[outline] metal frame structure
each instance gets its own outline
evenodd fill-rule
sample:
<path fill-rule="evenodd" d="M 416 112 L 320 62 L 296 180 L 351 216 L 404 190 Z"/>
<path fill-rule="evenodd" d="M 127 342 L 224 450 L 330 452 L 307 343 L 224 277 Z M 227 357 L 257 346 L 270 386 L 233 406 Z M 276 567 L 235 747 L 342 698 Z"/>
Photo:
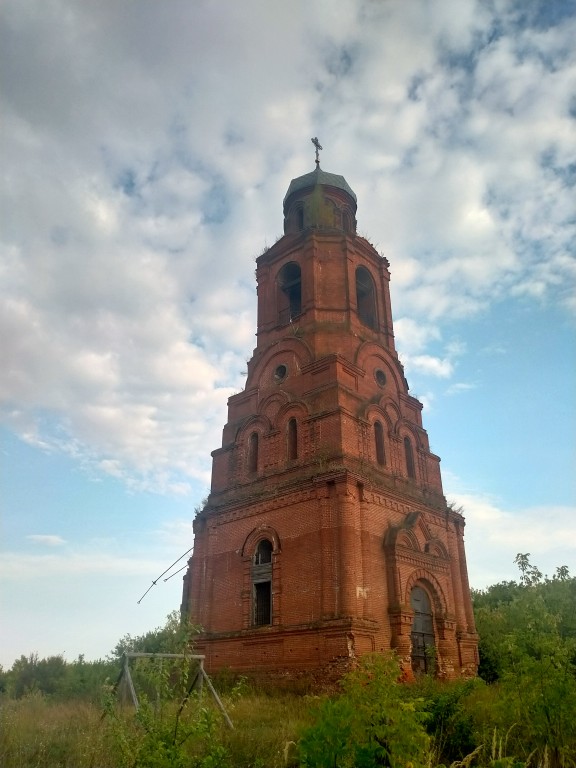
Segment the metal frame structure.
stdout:
<path fill-rule="evenodd" d="M 222 714 L 229 728 L 234 729 L 233 724 L 220 698 L 204 668 L 205 655 L 197 655 L 162 653 L 125 652 L 122 657 L 122 670 L 115 686 L 116 691 L 125 677 L 134 708 L 138 710 L 140 706 L 130 671 L 130 659 L 139 658 L 164 659 L 164 658 L 175 659 L 184 659 L 199 662 L 199 668 L 186 697 L 187 699 L 196 685 L 201 693 L 204 681 Z"/>

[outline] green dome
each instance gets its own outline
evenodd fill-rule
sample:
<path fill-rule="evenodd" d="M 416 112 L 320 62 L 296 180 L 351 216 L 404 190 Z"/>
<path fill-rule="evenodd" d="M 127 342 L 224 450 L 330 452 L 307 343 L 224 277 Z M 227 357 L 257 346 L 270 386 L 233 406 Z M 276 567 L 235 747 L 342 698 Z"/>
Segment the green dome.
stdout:
<path fill-rule="evenodd" d="M 285 205 L 289 197 L 294 193 L 309 187 L 314 187 L 318 185 L 330 186 L 344 191 L 351 196 L 355 203 L 357 200 L 356 195 L 348 184 L 343 176 L 322 171 L 319 166 L 316 169 L 309 173 L 292 180 L 289 187 L 283 202 Z"/>

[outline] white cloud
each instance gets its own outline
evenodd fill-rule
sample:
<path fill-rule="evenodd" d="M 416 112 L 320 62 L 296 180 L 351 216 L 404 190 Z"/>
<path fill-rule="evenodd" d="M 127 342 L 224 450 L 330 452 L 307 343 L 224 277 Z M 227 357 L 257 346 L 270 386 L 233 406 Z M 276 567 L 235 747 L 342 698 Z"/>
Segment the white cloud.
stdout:
<path fill-rule="evenodd" d="M 103 551 L 94 550 L 88 551 L 78 551 L 59 554 L 49 554 L 39 555 L 28 553 L 18 553 L 4 552 L 0 566 L 0 574 L 5 582 L 29 583 L 37 581 L 39 572 L 47 579 L 60 579 L 73 576 L 106 574 L 110 576 L 139 575 L 144 578 L 161 571 L 165 567 L 161 561 L 154 562 L 144 557 L 119 556 Z"/>
<path fill-rule="evenodd" d="M 446 378 L 451 376 L 453 372 L 453 364 L 448 359 L 442 359 L 428 355 L 417 355 L 409 359 L 409 366 L 414 370 L 421 373 L 442 378 Z"/>
<path fill-rule="evenodd" d="M 433 326 L 420 324 L 415 319 L 407 317 L 400 317 L 394 322 L 395 335 L 397 346 L 403 350 L 406 354 L 414 354 L 423 350 L 431 341 L 435 341 L 441 338 L 439 329 Z"/>
<path fill-rule="evenodd" d="M 10 622 L 4 622 L 0 630 L 1 639 L 0 662 L 8 667 L 22 654 L 37 652 L 43 657 L 62 653 L 70 661 L 82 653 L 89 659 L 101 658 L 112 650 L 119 639 L 128 631 L 134 635 L 142 634 L 163 623 L 170 610 L 179 604 L 182 580 L 178 575 L 166 583 L 162 581 L 138 603 L 148 586 L 168 566 L 159 550 L 140 557 L 132 554 L 112 555 L 105 546 L 98 547 L 95 543 L 91 549 L 66 555 L 37 555 L 3 552 L 0 561 L 0 575 L 6 587 L 1 594 L 2 614 L 10 617 Z M 42 579 L 42 599 L 38 600 L 39 573 Z"/>
<path fill-rule="evenodd" d="M 321 136 L 323 167 L 345 175 L 358 194 L 360 227 L 391 260 L 394 308 L 402 308 L 395 332 L 408 372 L 447 379 L 454 375 L 458 353 L 441 345 L 443 325 L 450 319 L 475 315 L 506 296 L 557 302 L 573 310 L 574 256 L 573 181 L 576 135 L 570 108 L 576 77 L 573 18 L 547 29 L 521 25 L 505 5 L 498 12 L 475 0 L 377 4 L 346 0 L 336 18 L 324 1 L 265 7 L 256 0 L 241 4 L 143 4 L 128 14 L 123 3 L 40 5 L 24 0 L 8 0 L 3 11 L 10 66 L 3 75 L 5 186 L 1 202 L 3 212 L 0 329 L 5 342 L 1 394 L 3 420 L 24 439 L 74 454 L 88 465 L 134 485 L 180 494 L 195 480 L 208 481 L 210 448 L 218 447 L 227 397 L 242 385 L 240 374 L 254 345 L 255 317 L 253 258 L 282 231 L 281 202 L 290 179 L 313 167 L 309 136 Z"/>
<path fill-rule="evenodd" d="M 67 541 L 59 535 L 49 534 L 31 534 L 26 536 L 27 539 L 39 544 L 43 544 L 50 547 L 56 547 L 64 545 Z"/>
<path fill-rule="evenodd" d="M 505 580 L 518 580 L 519 575 L 513 561 L 517 553 L 530 553 L 532 562 L 545 574 L 552 576 L 560 565 L 571 566 L 576 560 L 576 508 L 567 506 L 532 507 L 506 511 L 497 500 L 472 493 L 449 493 L 450 499 L 463 508 L 466 524 L 466 548 L 471 587 L 481 588 Z"/>
<path fill-rule="evenodd" d="M 474 386 L 457 367 L 467 349 L 450 338 L 449 323 L 486 312 L 493 303 L 516 299 L 576 312 L 574 195 L 576 54 L 574 16 L 548 26 L 537 22 L 545 3 L 518 15 L 515 4 L 474 0 L 415 0 L 409 3 L 341 1 L 337 15 L 328 0 L 291 2 L 141 3 L 5 0 L 0 41 L 6 60 L 1 84 L 3 184 L 0 194 L 0 333 L 1 339 L 0 419 L 18 436 L 43 450 L 67 454 L 92 477 L 107 475 L 134 489 L 187 498 L 210 481 L 210 450 L 219 447 L 227 397 L 243 385 L 242 373 L 255 345 L 256 302 L 253 259 L 282 233 L 282 201 L 290 180 L 314 167 L 310 136 L 320 136 L 322 167 L 345 176 L 358 196 L 359 229 L 390 259 L 396 340 L 409 378 L 415 374 L 426 406 L 442 388 L 454 394 Z M 178 577 L 150 593 L 140 607 L 135 602 L 149 584 L 190 542 L 190 521 L 176 521 L 148 536 L 165 547 L 161 554 L 122 551 L 108 542 L 56 545 L 55 534 L 33 534 L 30 541 L 53 549 L 6 555 L 0 569 L 10 581 L 11 639 L 1 644 L 7 660 L 33 648 L 38 626 L 43 626 L 44 653 L 66 651 L 98 656 L 126 631 L 147 631 L 180 599 Z M 471 584 L 481 586 L 518 575 L 512 561 L 518 551 L 528 551 L 543 572 L 574 561 L 573 512 L 564 508 L 510 510 L 506 503 L 463 494 Z M 503 345 L 495 340 L 484 352 L 502 355 Z M 43 601 L 33 600 L 42 572 Z"/>
<path fill-rule="evenodd" d="M 454 374 L 458 360 L 466 351 L 466 345 L 459 340 L 454 339 L 442 345 L 442 355 L 416 354 L 434 342 L 442 342 L 440 331 L 435 325 L 422 324 L 407 318 L 402 318 L 398 321 L 399 333 L 395 335 L 400 358 L 408 374 L 438 378 L 449 378 Z"/>
<path fill-rule="evenodd" d="M 446 395 L 451 395 L 463 393 L 474 389 L 478 386 L 474 383 L 464 382 L 454 382 L 446 391 Z"/>

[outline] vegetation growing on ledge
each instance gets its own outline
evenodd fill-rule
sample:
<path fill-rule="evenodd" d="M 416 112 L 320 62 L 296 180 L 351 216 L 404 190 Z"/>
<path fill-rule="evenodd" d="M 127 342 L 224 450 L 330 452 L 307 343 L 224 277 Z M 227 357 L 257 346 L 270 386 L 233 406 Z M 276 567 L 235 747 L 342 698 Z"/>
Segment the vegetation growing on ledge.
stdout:
<path fill-rule="evenodd" d="M 304 696 L 253 689 L 230 674 L 215 681 L 236 728 L 230 730 L 208 697 L 190 693 L 192 667 L 187 660 L 176 659 L 160 663 L 144 659 L 134 662 L 134 678 L 141 704 L 139 712 L 124 704 L 112 685 L 120 670 L 119 659 L 126 651 L 181 652 L 194 629 L 183 625 L 173 613 L 165 626 L 138 637 L 123 637 L 107 660 L 66 662 L 60 657 L 20 657 L 9 671 L 0 673 L 0 765 L 10 768 L 136 768 L 191 767 L 268 768 L 293 766 L 348 768 L 366 766 L 397 768 L 489 766 L 493 768 L 570 768 L 576 763 L 576 581 L 563 565 L 552 578 L 544 577 L 524 553 L 515 558 L 520 570 L 520 581 L 501 583 L 473 594 L 480 644 L 480 678 L 443 683 L 426 676 L 411 685 L 400 684 L 397 664 L 393 656 L 366 656 L 343 681 L 338 696 Z"/>

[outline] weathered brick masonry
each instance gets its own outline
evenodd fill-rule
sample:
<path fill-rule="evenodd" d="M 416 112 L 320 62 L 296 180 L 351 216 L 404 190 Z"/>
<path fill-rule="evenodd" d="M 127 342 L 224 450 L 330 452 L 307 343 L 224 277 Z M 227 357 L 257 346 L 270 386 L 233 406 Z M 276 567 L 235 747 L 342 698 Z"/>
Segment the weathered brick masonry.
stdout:
<path fill-rule="evenodd" d="M 315 171 L 292 181 L 284 202 L 284 237 L 257 259 L 258 311 L 257 346 L 250 361 L 245 391 L 231 397 L 221 448 L 213 452 L 212 489 L 206 505 L 194 521 L 194 552 L 184 584 L 183 611 L 204 628 L 199 647 L 207 655 L 207 668 L 296 673 L 341 669 L 360 653 L 397 649 L 408 674 L 434 667 L 441 677 L 476 673 L 477 645 L 464 553 L 462 516 L 447 506 L 442 487 L 438 457 L 431 453 L 421 418 L 422 404 L 411 396 L 395 349 L 389 289 L 389 262 L 356 232 L 356 197 L 343 177 L 323 172 L 318 165 Z"/>

